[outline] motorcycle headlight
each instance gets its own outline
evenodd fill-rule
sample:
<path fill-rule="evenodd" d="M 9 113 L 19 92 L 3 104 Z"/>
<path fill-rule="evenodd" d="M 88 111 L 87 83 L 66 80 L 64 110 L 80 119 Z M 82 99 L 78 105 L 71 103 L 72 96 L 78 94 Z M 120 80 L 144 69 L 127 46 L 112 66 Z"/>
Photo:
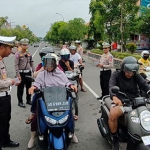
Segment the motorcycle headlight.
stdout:
<path fill-rule="evenodd" d="M 148 131 L 150 131 L 150 112 L 147 110 L 145 110 L 141 112 L 140 115 L 141 124 L 144 129 Z"/>
<path fill-rule="evenodd" d="M 46 121 L 51 124 L 55 125 L 57 122 L 56 120 L 49 117 L 45 116 Z"/>
<path fill-rule="evenodd" d="M 66 115 L 66 116 L 59 120 L 58 123 L 61 124 L 62 124 L 67 121 L 67 120 L 69 116 L 70 115 Z"/>
<path fill-rule="evenodd" d="M 139 124 L 140 124 L 140 121 L 138 117 L 131 117 L 132 122 Z"/>

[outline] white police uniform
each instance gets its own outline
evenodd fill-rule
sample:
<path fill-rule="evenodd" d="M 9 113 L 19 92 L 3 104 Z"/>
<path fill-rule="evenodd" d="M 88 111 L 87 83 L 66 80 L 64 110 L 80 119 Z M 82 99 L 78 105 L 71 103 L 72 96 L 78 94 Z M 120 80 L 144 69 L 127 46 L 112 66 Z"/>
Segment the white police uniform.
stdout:
<path fill-rule="evenodd" d="M 103 96 L 108 95 L 109 95 L 109 81 L 111 74 L 111 68 L 113 68 L 113 58 L 112 54 L 110 54 L 109 52 L 107 53 L 102 54 L 100 60 L 100 64 L 104 65 L 102 66 L 104 67 L 100 68 L 100 85 L 102 92 L 102 94 L 100 98 L 97 99 L 102 99 Z M 109 43 L 105 42 L 103 42 L 102 45 L 103 45 L 103 49 L 106 48 L 110 48 L 111 45 Z"/>

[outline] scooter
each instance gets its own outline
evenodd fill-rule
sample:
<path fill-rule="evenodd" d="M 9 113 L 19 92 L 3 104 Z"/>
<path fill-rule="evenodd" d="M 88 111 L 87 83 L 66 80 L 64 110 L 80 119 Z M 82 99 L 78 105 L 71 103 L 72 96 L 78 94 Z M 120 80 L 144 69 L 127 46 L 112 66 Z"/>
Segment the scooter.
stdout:
<path fill-rule="evenodd" d="M 145 73 L 146 75 L 146 79 L 149 85 L 150 83 L 150 67 L 145 67 L 147 68 L 143 68 L 147 71 Z"/>
<path fill-rule="evenodd" d="M 149 104 L 150 104 L 150 100 L 143 97 L 138 97 L 133 99 L 129 99 L 126 95 L 126 94 L 119 91 L 119 87 L 116 86 L 112 88 L 112 92 L 116 94 L 118 98 L 119 95 L 123 97 L 121 100 L 124 107 L 128 107 L 131 108 L 131 111 L 124 113 L 124 115 L 119 118 L 118 121 L 118 130 L 117 130 L 119 137 L 119 139 L 123 139 L 123 141 L 127 141 L 127 150 L 150 150 L 150 112 L 146 105 Z M 108 119 L 110 108 L 113 105 L 115 105 L 110 98 L 109 94 L 108 96 L 103 97 L 103 99 L 100 108 L 101 113 L 101 117 L 97 119 L 97 121 L 98 127 L 103 138 L 105 138 L 111 145 L 112 143 L 112 136 L 109 129 L 108 123 Z"/>
<path fill-rule="evenodd" d="M 43 89 L 37 89 L 33 91 L 37 94 L 38 99 L 37 102 L 37 127 L 38 125 L 37 131 L 39 144 L 42 149 L 47 150 L 67 150 L 68 147 L 71 141 L 74 131 L 74 121 L 72 111 L 72 99 L 76 97 L 75 92 L 68 88 L 55 86 L 53 87 L 46 87 Z M 26 76 L 26 78 L 32 82 L 34 82 L 34 78 L 30 76 Z"/>
<path fill-rule="evenodd" d="M 79 72 L 76 70 L 72 71 L 65 71 L 65 73 L 68 79 L 72 84 L 77 86 L 78 88 L 79 84 Z M 78 93 L 76 93 L 76 97 L 72 99 L 72 109 L 73 115 L 77 115 L 78 117 L 78 99 L 79 101 Z"/>
<path fill-rule="evenodd" d="M 42 98 L 38 98 L 37 109 L 37 117 L 38 129 L 39 139 L 40 141 L 44 141 L 43 143 L 47 145 L 47 150 L 67 150 L 68 147 L 71 141 L 72 136 L 74 131 L 74 124 L 72 110 L 72 99 L 69 90 L 67 93 L 65 87 L 48 87 L 42 90 L 43 95 Z"/>

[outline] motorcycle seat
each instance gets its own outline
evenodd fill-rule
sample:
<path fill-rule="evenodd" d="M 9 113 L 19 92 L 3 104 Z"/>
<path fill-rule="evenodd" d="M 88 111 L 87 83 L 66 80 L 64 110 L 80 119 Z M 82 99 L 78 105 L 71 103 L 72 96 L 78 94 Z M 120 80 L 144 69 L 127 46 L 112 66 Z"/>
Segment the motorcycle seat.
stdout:
<path fill-rule="evenodd" d="M 106 97 L 104 100 L 105 104 L 108 109 L 109 111 L 111 106 L 112 100 L 109 98 L 111 97 Z"/>

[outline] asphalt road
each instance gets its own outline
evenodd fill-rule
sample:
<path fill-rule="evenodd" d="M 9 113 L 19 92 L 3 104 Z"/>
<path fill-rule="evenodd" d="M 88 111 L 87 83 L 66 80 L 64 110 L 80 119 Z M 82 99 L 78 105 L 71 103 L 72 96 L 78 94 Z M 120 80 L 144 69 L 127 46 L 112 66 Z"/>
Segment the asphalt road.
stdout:
<path fill-rule="evenodd" d="M 97 118 L 100 116 L 99 111 L 100 105 L 99 101 L 96 100 L 96 96 L 100 95 L 99 76 L 99 70 L 96 66 L 95 68 L 95 63 L 91 60 L 85 55 L 84 57 L 85 61 L 85 68 L 83 72 L 83 76 L 84 84 L 86 85 L 85 88 L 87 91 L 86 93 L 79 91 L 79 118 L 77 122 L 76 120 L 75 127 L 75 131 L 78 138 L 79 142 L 78 144 L 71 143 L 71 144 L 68 149 L 69 150 L 111 150 L 111 146 L 101 137 L 99 130 L 97 126 Z M 18 106 L 18 103 L 16 95 L 16 89 L 17 89 L 14 85 L 12 88 L 12 118 L 10 124 L 10 131 L 11 139 L 20 143 L 20 146 L 17 148 L 4 148 L 4 150 L 25 150 L 27 149 L 27 145 L 30 137 L 30 125 L 25 124 L 25 120 L 30 114 L 30 105 L 26 105 L 26 108 L 22 108 Z M 6 64 L 8 73 L 10 78 L 14 78 L 15 76 L 14 65 L 14 57 L 13 55 L 9 57 L 4 59 Z M 40 47 L 36 48 L 32 46 L 29 47 L 29 50 L 34 57 L 33 57 L 35 65 L 36 67 L 39 62 L 40 62 L 40 58 L 38 54 L 39 50 L 46 45 L 43 44 L 45 43 L 41 43 Z M 31 149 L 34 150 L 40 150 L 36 140 L 35 146 Z M 52 47 L 56 50 L 56 55 L 60 50 L 60 49 L 56 47 Z M 125 148 L 124 144 L 121 144 L 122 150 Z M 25 99 L 25 92 L 24 95 L 24 102 L 26 102 Z"/>

